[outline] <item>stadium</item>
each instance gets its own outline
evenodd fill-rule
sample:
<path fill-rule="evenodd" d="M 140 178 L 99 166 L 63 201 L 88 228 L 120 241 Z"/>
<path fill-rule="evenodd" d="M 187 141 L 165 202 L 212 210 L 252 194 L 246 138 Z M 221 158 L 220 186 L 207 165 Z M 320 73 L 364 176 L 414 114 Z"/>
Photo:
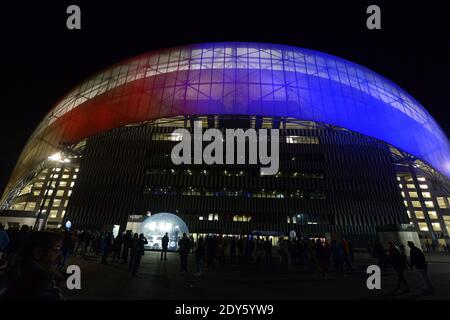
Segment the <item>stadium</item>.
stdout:
<path fill-rule="evenodd" d="M 338 234 L 361 243 L 376 236 L 377 228 L 389 225 L 411 224 L 423 239 L 444 242 L 450 231 L 450 143 L 443 130 L 419 102 L 391 81 L 365 67 L 325 53 L 290 46 L 255 43 L 207 43 L 153 51 L 116 64 L 83 81 L 56 103 L 34 131 L 23 150 L 1 199 L 0 222 L 12 226 L 24 224 L 58 228 L 69 222 L 73 228 L 104 230 L 137 230 L 144 220 L 161 213 L 169 213 L 181 218 L 193 235 L 209 233 L 236 235 L 254 233 L 287 235 L 293 231 L 298 235 L 313 237 Z M 201 123 L 203 130 L 214 128 L 223 132 L 226 128 L 280 129 L 279 170 L 276 175 L 261 175 L 259 164 L 218 165 L 194 164 L 173 165 L 170 156 L 172 148 L 181 138 L 172 131 L 183 128 L 193 131 L 195 121 Z"/>

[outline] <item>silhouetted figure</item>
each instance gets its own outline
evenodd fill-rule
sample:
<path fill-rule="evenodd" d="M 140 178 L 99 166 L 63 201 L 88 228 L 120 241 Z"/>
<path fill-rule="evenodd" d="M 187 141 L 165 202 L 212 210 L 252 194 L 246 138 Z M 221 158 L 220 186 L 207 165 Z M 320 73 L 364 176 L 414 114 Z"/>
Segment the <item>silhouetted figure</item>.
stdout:
<path fill-rule="evenodd" d="M 230 241 L 230 261 L 233 262 L 235 261 L 237 248 L 237 242 L 235 237 L 232 237 Z"/>
<path fill-rule="evenodd" d="M 411 267 L 415 267 L 418 271 L 422 278 L 424 287 L 423 288 L 423 293 L 433 293 L 434 289 L 430 281 L 427 273 L 428 267 L 423 251 L 416 247 L 414 243 L 408 240 L 407 244 L 410 249 L 410 263 Z"/>
<path fill-rule="evenodd" d="M 387 254 L 382 244 L 378 241 L 377 241 L 374 246 L 373 250 L 374 256 L 377 260 L 377 264 L 380 268 L 383 272 L 384 271 L 387 269 Z"/>
<path fill-rule="evenodd" d="M 122 264 L 126 264 L 127 262 L 131 244 L 132 240 L 132 235 L 131 230 L 127 230 L 123 240 L 123 244 L 122 259 Z"/>
<path fill-rule="evenodd" d="M 134 233 L 133 237 L 130 242 L 129 265 L 129 269 L 131 272 L 133 265 L 133 260 L 136 253 L 137 255 L 137 252 L 139 236 L 137 233 Z"/>
<path fill-rule="evenodd" d="M 8 299 L 45 300 L 62 300 L 63 298 L 60 289 L 56 286 L 54 268 L 61 251 L 62 242 L 59 234 L 51 232 L 33 232 L 25 243 L 17 264 L 8 273 L 8 282 L 6 290 L 2 298 Z"/>
<path fill-rule="evenodd" d="M 202 274 L 202 269 L 203 261 L 205 253 L 205 242 L 202 236 L 201 235 L 198 239 L 196 247 L 194 253 L 195 259 L 196 261 L 197 271 L 196 275 L 201 276 Z"/>
<path fill-rule="evenodd" d="M 191 242 L 189 238 L 187 237 L 186 233 L 183 233 L 183 236 L 178 243 L 179 249 L 180 260 L 181 268 L 181 272 L 187 272 L 187 268 L 188 256 L 191 246 Z"/>
<path fill-rule="evenodd" d="M 131 271 L 133 276 L 136 276 L 137 271 L 140 265 L 141 259 L 145 252 L 145 246 L 148 242 L 147 240 L 142 233 L 138 236 L 140 237 L 135 241 L 133 243 L 134 248 L 132 248 L 133 254 L 131 260 L 132 258 L 132 264 Z"/>
<path fill-rule="evenodd" d="M 323 244 L 321 240 L 317 238 L 315 246 L 315 252 L 318 265 L 319 271 L 324 278 L 326 278 L 328 273 L 328 260 L 327 253 Z"/>
<path fill-rule="evenodd" d="M 402 255 L 400 250 L 395 246 L 393 242 L 389 242 L 389 260 L 391 265 L 395 271 L 398 279 L 397 290 L 399 290 L 404 286 L 403 292 L 410 292 L 409 286 L 408 285 L 404 276 L 404 272 L 407 268 L 407 262 L 406 255 Z"/>
<path fill-rule="evenodd" d="M 338 278 L 343 277 L 344 277 L 344 267 L 343 269 L 344 261 L 344 255 L 341 247 L 337 245 L 337 244 L 336 240 L 332 240 L 331 244 L 330 249 L 331 260 L 333 261 L 334 267 Z"/>
<path fill-rule="evenodd" d="M 269 237 L 265 240 L 264 244 L 264 248 L 266 260 L 266 264 L 271 264 L 272 262 L 272 238 L 269 238 Z"/>
<path fill-rule="evenodd" d="M 169 237 L 167 231 L 164 236 L 162 238 L 162 248 L 160 260 L 163 260 L 163 254 L 164 256 L 164 260 L 167 260 L 167 254 L 169 241 Z"/>
<path fill-rule="evenodd" d="M 72 250 L 72 249 L 74 245 L 72 236 L 70 232 L 68 231 L 67 231 L 64 233 L 64 237 L 62 241 L 62 255 L 61 266 L 65 266 L 65 263 L 67 258 Z"/>
<path fill-rule="evenodd" d="M 101 262 L 102 264 L 106 264 L 107 262 L 106 260 L 111 250 L 113 243 L 113 236 L 110 232 L 106 234 L 105 233 L 102 245 L 102 255 Z"/>
<path fill-rule="evenodd" d="M 4 229 L 3 223 L 2 225 L 0 222 L 0 249 L 1 261 L 3 261 L 3 257 L 5 254 L 6 249 L 10 241 L 10 239 L 7 233 Z"/>
<path fill-rule="evenodd" d="M 123 241 L 123 236 L 122 234 L 118 234 L 113 243 L 113 256 L 112 261 L 115 262 L 119 262 L 122 249 Z"/>

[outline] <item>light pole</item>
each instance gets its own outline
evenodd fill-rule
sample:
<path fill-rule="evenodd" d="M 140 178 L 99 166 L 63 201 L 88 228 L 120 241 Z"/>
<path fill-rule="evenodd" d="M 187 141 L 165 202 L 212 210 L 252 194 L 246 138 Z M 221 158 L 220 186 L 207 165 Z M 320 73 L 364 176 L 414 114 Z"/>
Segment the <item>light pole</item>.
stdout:
<path fill-rule="evenodd" d="M 51 172 L 49 183 L 47 185 L 46 190 L 37 215 L 34 227 L 34 230 L 40 230 L 41 228 L 39 227 L 41 218 L 48 196 L 50 189 L 52 189 L 52 195 L 49 202 L 48 206 L 47 206 L 45 218 L 42 226 L 45 226 L 49 216 L 49 211 L 53 203 L 56 193 L 56 187 L 59 183 L 65 167 L 64 164 L 70 162 L 70 160 L 64 157 L 63 152 L 58 152 L 48 157 L 49 161 L 58 163 L 62 163 L 61 170 L 58 174 L 58 178 L 57 178 L 55 183 L 55 187 L 52 186 L 56 172 Z"/>

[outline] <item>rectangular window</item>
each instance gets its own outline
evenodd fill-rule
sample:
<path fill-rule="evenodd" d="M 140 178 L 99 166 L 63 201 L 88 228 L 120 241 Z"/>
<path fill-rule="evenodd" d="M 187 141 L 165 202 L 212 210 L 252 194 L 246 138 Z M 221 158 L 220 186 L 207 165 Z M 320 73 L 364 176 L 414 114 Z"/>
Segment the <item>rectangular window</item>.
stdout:
<path fill-rule="evenodd" d="M 407 210 L 407 214 L 410 219 L 411 217 L 411 215 L 409 210 Z"/>
<path fill-rule="evenodd" d="M 420 231 L 429 231 L 427 224 L 424 222 L 419 222 L 418 225 Z"/>
<path fill-rule="evenodd" d="M 415 189 L 415 185 L 413 184 L 407 184 L 407 188 L 410 189 Z"/>
<path fill-rule="evenodd" d="M 57 214 L 58 210 L 51 210 L 50 213 L 49 218 L 56 218 L 57 216 Z"/>
<path fill-rule="evenodd" d="M 421 182 L 425 182 L 427 180 L 423 177 L 417 177 L 417 180 Z"/>
<path fill-rule="evenodd" d="M 422 196 L 425 198 L 431 198 L 431 196 L 430 192 L 422 192 Z"/>
<path fill-rule="evenodd" d="M 61 204 L 61 200 L 59 199 L 54 199 L 53 202 L 52 206 L 55 208 L 58 208 Z"/>
<path fill-rule="evenodd" d="M 67 182 L 65 181 L 60 181 L 59 186 L 60 187 L 66 187 L 67 186 Z"/>
<path fill-rule="evenodd" d="M 286 143 L 293 144 L 319 144 L 319 138 L 314 136 L 286 136 Z"/>
<path fill-rule="evenodd" d="M 435 222 L 431 223 L 431 224 L 434 231 L 441 231 L 441 227 L 439 222 Z"/>
<path fill-rule="evenodd" d="M 64 190 L 58 190 L 56 194 L 56 196 L 61 197 L 64 195 Z"/>
<path fill-rule="evenodd" d="M 75 182 L 71 182 L 70 185 L 71 188 L 74 186 Z"/>
<path fill-rule="evenodd" d="M 182 134 L 178 133 L 154 133 L 152 136 L 152 140 L 163 141 L 182 141 Z"/>
<path fill-rule="evenodd" d="M 412 201 L 412 204 L 414 208 L 421 208 L 421 204 L 420 201 Z"/>
<path fill-rule="evenodd" d="M 67 174 L 63 174 L 65 175 L 62 175 L 62 179 L 69 179 L 70 175 Z"/>
<path fill-rule="evenodd" d="M 438 218 L 436 211 L 428 211 L 428 215 L 430 219 L 435 220 L 439 219 Z"/>
<path fill-rule="evenodd" d="M 208 217 L 208 221 L 213 221 L 213 214 L 209 214 Z"/>
<path fill-rule="evenodd" d="M 202 220 L 200 221 L 204 220 L 204 217 L 203 216 L 199 216 L 199 220 Z"/>
<path fill-rule="evenodd" d="M 404 203 L 405 207 L 408 207 L 408 201 L 405 200 Z"/>
<path fill-rule="evenodd" d="M 401 193 L 403 198 L 405 197 L 405 192 L 402 191 Z"/>
<path fill-rule="evenodd" d="M 417 192 L 409 192 L 409 196 L 412 198 L 418 198 L 418 196 Z"/>
<path fill-rule="evenodd" d="M 34 188 L 42 188 L 43 186 L 43 182 L 38 182 L 34 183 Z"/>
<path fill-rule="evenodd" d="M 403 185 L 401 184 L 399 184 L 399 188 L 402 189 L 403 187 Z"/>
<path fill-rule="evenodd" d="M 425 219 L 425 217 L 423 211 L 414 211 L 414 213 L 416 217 L 416 219 Z"/>
<path fill-rule="evenodd" d="M 69 190 L 67 196 L 69 196 L 70 197 L 72 193 L 72 190 Z"/>
<path fill-rule="evenodd" d="M 434 204 L 433 201 L 426 201 L 424 202 L 426 207 L 429 208 L 434 208 Z"/>
<path fill-rule="evenodd" d="M 64 209 L 61 214 L 61 220 L 63 218 L 66 212 Z"/>
<path fill-rule="evenodd" d="M 424 184 L 420 184 L 419 187 L 422 189 L 428 189 L 428 185 Z"/>
<path fill-rule="evenodd" d="M 219 216 L 216 212 L 216 214 L 214 214 L 214 221 L 218 221 L 219 220 Z"/>
<path fill-rule="evenodd" d="M 448 208 L 447 207 L 447 204 L 445 202 L 445 198 L 443 197 L 438 197 L 436 198 L 439 208 L 444 209 Z"/>
<path fill-rule="evenodd" d="M 33 196 L 39 196 L 41 192 L 40 190 L 37 190 L 33 191 Z"/>

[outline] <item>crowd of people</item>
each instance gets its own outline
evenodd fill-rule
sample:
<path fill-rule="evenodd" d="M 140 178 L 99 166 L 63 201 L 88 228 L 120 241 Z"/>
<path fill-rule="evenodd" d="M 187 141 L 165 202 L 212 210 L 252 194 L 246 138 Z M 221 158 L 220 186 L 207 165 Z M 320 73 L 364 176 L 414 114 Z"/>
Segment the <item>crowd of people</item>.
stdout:
<path fill-rule="evenodd" d="M 65 267 L 69 256 L 87 257 L 98 256 L 101 264 L 115 263 L 127 265 L 132 276 L 136 276 L 148 242 L 143 234 L 133 233 L 129 230 L 114 237 L 112 232 L 66 230 L 33 232 L 31 227 L 24 225 L 20 229 L 12 228 L 6 230 L 0 223 L 0 271 L 7 275 L 4 296 L 11 297 L 20 297 L 59 298 L 61 295 L 54 282 L 65 278 Z M 184 233 L 178 244 L 178 250 L 181 273 L 188 272 L 188 260 L 191 253 L 195 261 L 196 275 L 201 277 L 205 269 L 229 263 L 238 264 L 253 264 L 258 267 L 267 266 L 285 266 L 311 273 L 315 273 L 326 279 L 332 269 L 338 278 L 343 278 L 345 273 L 353 271 L 354 251 L 352 243 L 347 239 L 327 241 L 319 238 L 313 239 L 302 237 L 289 238 L 252 235 L 246 236 L 233 236 L 213 235 L 199 236 L 196 241 Z M 407 244 L 410 250 L 410 260 L 408 261 L 404 245 L 396 246 L 393 242 L 389 243 L 389 248 L 385 249 L 379 241 L 368 246 L 369 252 L 377 261 L 378 266 L 384 271 L 392 267 L 398 277 L 398 289 L 408 293 L 410 289 L 403 272 L 409 267 L 415 267 L 421 275 L 424 285 L 424 291 L 430 293 L 434 290 L 427 274 L 428 267 L 423 252 L 411 242 Z M 167 232 L 162 238 L 160 259 L 166 261 L 169 241 Z M 53 265 L 59 273 L 53 274 Z"/>

